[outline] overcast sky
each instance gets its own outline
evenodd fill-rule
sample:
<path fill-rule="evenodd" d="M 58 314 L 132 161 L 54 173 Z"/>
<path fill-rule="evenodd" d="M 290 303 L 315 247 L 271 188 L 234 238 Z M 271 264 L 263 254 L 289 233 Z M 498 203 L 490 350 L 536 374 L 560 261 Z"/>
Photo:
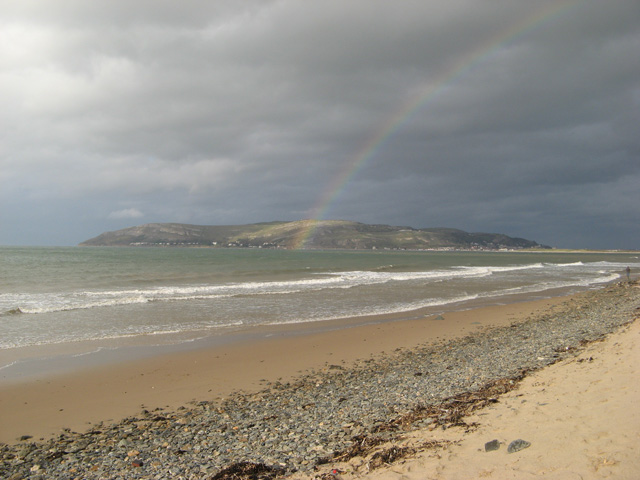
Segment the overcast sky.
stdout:
<path fill-rule="evenodd" d="M 469 231 L 496 232 L 566 248 L 640 248 L 640 2 L 636 0 L 465 0 L 431 1 L 325 0 L 319 1 L 1 0 L 0 15 L 0 245 L 73 245 L 106 231 L 152 222 L 237 224 L 316 217 L 419 227 L 454 227 Z"/>

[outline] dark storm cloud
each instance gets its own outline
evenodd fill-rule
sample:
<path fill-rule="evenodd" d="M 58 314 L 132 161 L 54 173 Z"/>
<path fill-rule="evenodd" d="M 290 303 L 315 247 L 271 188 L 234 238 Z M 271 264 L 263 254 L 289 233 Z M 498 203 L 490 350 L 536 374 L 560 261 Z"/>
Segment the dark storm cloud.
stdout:
<path fill-rule="evenodd" d="M 149 221 L 173 221 L 211 224 L 296 219 L 309 216 L 342 173 L 406 104 L 423 102 L 380 143 L 324 212 L 330 217 L 419 227 L 450 226 L 471 230 L 498 231 L 559 246 L 638 248 L 640 167 L 640 5 L 636 0 L 528 1 L 377 2 L 231 1 L 204 2 L 4 1 L 0 7 L 0 99 L 3 103 L 0 182 L 1 243 L 75 243 L 106 230 Z"/>

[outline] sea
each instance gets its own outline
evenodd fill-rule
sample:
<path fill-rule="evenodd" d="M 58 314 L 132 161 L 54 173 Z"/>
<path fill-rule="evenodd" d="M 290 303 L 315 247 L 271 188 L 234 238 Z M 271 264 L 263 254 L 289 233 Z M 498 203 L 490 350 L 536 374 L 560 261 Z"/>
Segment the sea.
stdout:
<path fill-rule="evenodd" d="M 190 348 L 203 342 L 224 342 L 258 331 L 267 336 L 270 328 L 287 326 L 292 333 L 304 325 L 340 327 L 362 319 L 363 323 L 432 314 L 487 305 L 550 297 L 599 287 L 610 282 L 625 280 L 627 265 L 636 273 L 640 267 L 638 253 L 611 253 L 402 251 L 335 251 L 254 249 L 131 247 L 0 247 L 0 380 L 19 378 L 72 364 L 98 362 L 109 356 L 119 358 L 151 354 L 160 347 Z"/>

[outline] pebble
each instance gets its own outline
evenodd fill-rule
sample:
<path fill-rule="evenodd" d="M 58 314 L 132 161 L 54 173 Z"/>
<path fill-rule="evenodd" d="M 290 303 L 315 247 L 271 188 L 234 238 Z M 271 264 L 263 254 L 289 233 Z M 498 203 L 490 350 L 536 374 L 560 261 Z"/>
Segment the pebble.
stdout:
<path fill-rule="evenodd" d="M 500 443 L 498 439 L 485 443 L 485 451 L 488 452 L 498 450 L 500 447 Z"/>
<path fill-rule="evenodd" d="M 512 441 L 509 445 L 507 451 L 509 453 L 514 453 L 529 447 L 532 444 L 526 440 L 519 439 Z"/>
<path fill-rule="evenodd" d="M 0 478 L 15 479 L 53 478 L 114 479 L 207 479 L 233 465 L 245 462 L 272 467 L 288 474 L 298 471 L 311 472 L 335 452 L 345 451 L 364 435 L 390 439 L 399 433 L 381 427 L 418 406 L 437 404 L 454 395 L 474 390 L 491 381 L 519 376 L 524 371 L 536 370 L 568 356 L 577 355 L 586 343 L 600 339 L 633 319 L 640 307 L 640 288 L 625 282 L 586 292 L 548 311 L 539 313 L 520 323 L 478 332 L 462 339 L 400 351 L 363 361 L 348 368 L 327 368 L 310 372 L 286 384 L 275 382 L 260 392 L 250 393 L 239 392 L 217 402 L 202 401 L 175 411 L 161 409 L 147 410 L 114 424 L 96 424 L 90 431 L 78 433 L 66 431 L 50 441 L 36 442 L 26 437 L 14 445 L 0 444 Z M 509 453 L 528 447 L 529 441 L 517 440 L 508 445 Z M 430 422 L 422 419 L 409 428 L 427 428 Z"/>

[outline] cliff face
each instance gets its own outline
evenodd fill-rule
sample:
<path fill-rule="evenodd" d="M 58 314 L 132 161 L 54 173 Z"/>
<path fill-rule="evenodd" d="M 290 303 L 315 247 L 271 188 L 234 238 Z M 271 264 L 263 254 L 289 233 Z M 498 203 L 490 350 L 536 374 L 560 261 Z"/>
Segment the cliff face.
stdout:
<path fill-rule="evenodd" d="M 510 237 L 502 234 L 482 233 L 470 233 L 455 229 L 441 228 L 415 229 L 416 228 L 384 225 L 369 225 L 355 222 L 302 220 L 293 222 L 275 222 L 244 225 L 218 226 L 208 226 L 168 223 L 153 223 L 105 233 L 81 243 L 80 246 L 190 246 L 268 248 L 351 249 L 475 249 L 482 250 L 538 248 L 548 248 L 526 239 Z"/>

